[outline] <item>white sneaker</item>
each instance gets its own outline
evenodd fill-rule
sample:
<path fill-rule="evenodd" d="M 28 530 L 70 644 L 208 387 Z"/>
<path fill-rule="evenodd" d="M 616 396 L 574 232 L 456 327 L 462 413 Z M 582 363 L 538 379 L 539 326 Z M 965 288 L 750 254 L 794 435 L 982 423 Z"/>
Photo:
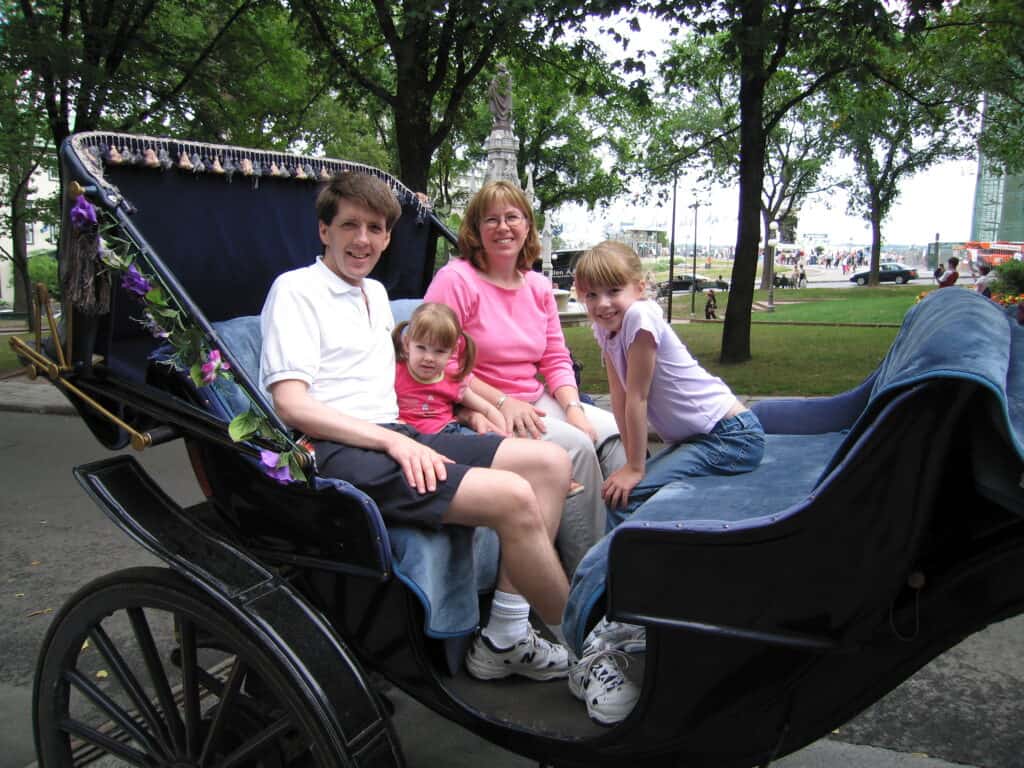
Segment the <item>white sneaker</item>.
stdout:
<path fill-rule="evenodd" d="M 616 650 L 628 653 L 646 653 L 646 631 L 644 627 L 617 621 L 610 621 L 603 617 L 587 636 L 584 642 L 583 651 L 584 659 L 588 654 L 603 650 Z"/>
<path fill-rule="evenodd" d="M 530 627 L 527 635 L 509 648 L 502 649 L 495 646 L 482 632 L 478 633 L 466 656 L 466 668 L 472 676 L 481 680 L 490 680 L 503 678 L 518 674 L 534 680 L 544 681 L 565 678 L 568 673 L 568 654 L 566 648 L 540 637 L 534 628 Z"/>
<path fill-rule="evenodd" d="M 622 670 L 629 667 L 629 657 L 617 650 L 600 650 L 585 656 L 569 668 L 569 687 L 572 695 L 586 703 L 588 714 L 595 722 L 604 725 L 614 725 L 627 717 L 635 705 L 640 695 L 640 688 L 626 677 Z M 623 666 L 618 665 L 621 659 Z"/>

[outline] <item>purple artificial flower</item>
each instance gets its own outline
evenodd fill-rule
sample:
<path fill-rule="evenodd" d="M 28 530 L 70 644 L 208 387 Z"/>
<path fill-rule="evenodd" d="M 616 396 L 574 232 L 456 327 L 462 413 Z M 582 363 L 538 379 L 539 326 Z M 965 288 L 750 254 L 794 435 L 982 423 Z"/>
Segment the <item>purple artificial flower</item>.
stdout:
<path fill-rule="evenodd" d="M 204 384 L 212 384 L 216 378 L 218 371 L 225 371 L 230 370 L 230 364 L 226 361 L 221 359 L 220 351 L 215 349 L 209 352 L 206 362 L 201 367 L 201 373 Z"/>
<path fill-rule="evenodd" d="M 268 450 L 260 450 L 260 456 L 261 462 L 267 475 L 281 484 L 287 484 L 293 481 L 289 466 L 286 464 L 281 467 L 277 466 L 281 454 Z"/>
<path fill-rule="evenodd" d="M 164 329 L 157 321 L 150 310 L 146 309 L 143 314 L 144 318 L 143 323 L 144 327 L 156 338 L 163 339 L 169 338 L 170 332 Z"/>
<path fill-rule="evenodd" d="M 122 282 L 122 287 L 128 291 L 135 294 L 140 297 L 145 297 L 152 287 L 148 279 L 142 275 L 134 264 L 131 264 L 125 273 Z"/>
<path fill-rule="evenodd" d="M 97 214 L 95 208 L 87 199 L 84 195 L 80 195 L 70 211 L 70 220 L 74 227 L 79 230 L 83 230 L 88 226 L 97 224 Z"/>

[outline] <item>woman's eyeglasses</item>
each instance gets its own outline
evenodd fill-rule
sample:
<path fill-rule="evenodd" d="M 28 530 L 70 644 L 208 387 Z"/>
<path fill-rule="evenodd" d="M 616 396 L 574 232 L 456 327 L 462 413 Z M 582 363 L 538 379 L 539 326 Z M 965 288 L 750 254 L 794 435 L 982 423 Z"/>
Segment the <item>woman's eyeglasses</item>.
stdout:
<path fill-rule="evenodd" d="M 514 227 L 520 225 L 525 219 L 524 215 L 514 212 L 501 216 L 492 216 L 484 218 L 481 223 L 483 228 L 490 229 L 495 229 L 503 222 L 510 227 Z"/>

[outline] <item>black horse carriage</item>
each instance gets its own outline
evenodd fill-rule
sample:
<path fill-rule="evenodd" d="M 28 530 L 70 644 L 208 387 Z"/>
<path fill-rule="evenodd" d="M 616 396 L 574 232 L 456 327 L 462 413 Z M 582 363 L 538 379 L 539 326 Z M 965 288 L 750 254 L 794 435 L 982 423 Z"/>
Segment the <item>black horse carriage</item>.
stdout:
<path fill-rule="evenodd" d="M 151 766 L 388 766 L 404 764 L 401 748 L 375 681 L 382 676 L 440 714 L 497 744 L 551 766 L 762 766 L 827 734 L 969 633 L 1024 609 L 1024 373 L 1021 328 L 994 304 L 964 291 L 940 291 L 913 309 L 886 360 L 861 387 L 831 399 L 770 401 L 757 406 L 770 437 L 765 465 L 750 475 L 673 484 L 589 553 L 576 575 L 565 627 L 576 646 L 601 614 L 647 627 L 641 698 L 630 716 L 610 730 L 593 724 L 562 684 L 474 681 L 459 664 L 493 581 L 498 553 L 485 532 L 454 529 L 435 533 L 384 526 L 373 501 L 355 487 L 319 477 L 299 439 L 278 420 L 258 386 L 258 313 L 273 278 L 319 252 L 312 202 L 318 178 L 346 168 L 379 173 L 350 163 L 148 137 L 96 133 L 72 136 L 60 154 L 69 193 L 62 249 L 65 318 L 49 343 L 19 344 L 19 354 L 65 393 L 101 444 L 109 449 L 181 441 L 206 501 L 183 509 L 129 456 L 121 455 L 76 468 L 82 486 L 118 527 L 169 566 L 115 572 L 81 588 L 56 615 L 41 650 L 33 701 L 39 763 L 47 768 L 82 764 L 101 754 L 123 764 Z M 433 273 L 439 243 L 452 236 L 409 189 L 384 174 L 405 211 L 376 272 L 400 310 L 422 295 Z"/>

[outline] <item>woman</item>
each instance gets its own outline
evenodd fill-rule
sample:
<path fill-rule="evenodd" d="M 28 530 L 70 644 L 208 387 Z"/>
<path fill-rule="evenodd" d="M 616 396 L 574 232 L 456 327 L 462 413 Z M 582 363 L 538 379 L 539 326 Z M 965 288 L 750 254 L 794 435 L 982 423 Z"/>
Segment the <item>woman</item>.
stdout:
<path fill-rule="evenodd" d="M 581 402 L 569 353 L 565 344 L 550 281 L 531 269 L 542 250 L 531 207 L 520 189 L 506 181 L 487 183 L 471 200 L 465 212 L 458 236 L 459 257 L 436 273 L 424 300 L 446 303 L 454 309 L 463 328 L 477 343 L 477 357 L 472 388 L 500 411 L 506 429 L 518 435 L 553 441 L 567 450 L 573 463 L 573 478 L 584 485 L 584 490 L 566 502 L 557 542 L 564 567 L 570 575 L 586 551 L 605 533 L 606 508 L 602 499 L 603 478 L 624 464 L 625 456 L 612 414 Z"/>

